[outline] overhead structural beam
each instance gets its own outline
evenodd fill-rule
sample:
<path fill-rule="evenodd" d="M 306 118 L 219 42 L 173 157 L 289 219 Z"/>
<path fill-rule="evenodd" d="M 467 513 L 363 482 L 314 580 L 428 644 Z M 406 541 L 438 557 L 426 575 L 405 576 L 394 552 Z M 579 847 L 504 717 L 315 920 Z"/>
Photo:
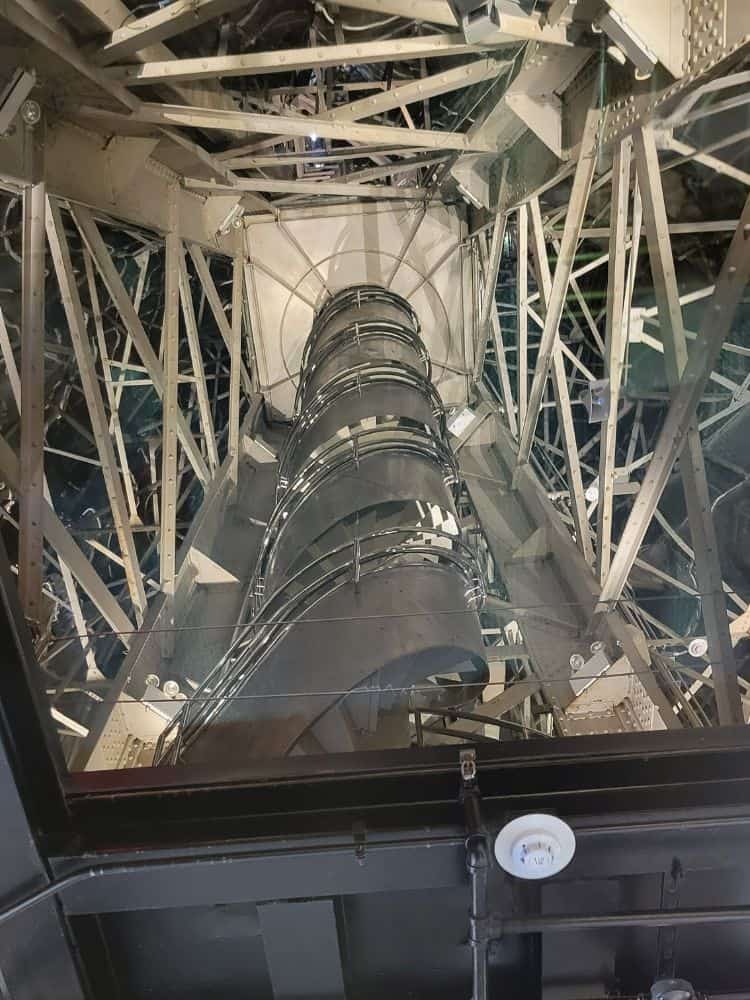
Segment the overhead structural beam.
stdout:
<path fill-rule="evenodd" d="M 292 166 L 308 163 L 321 163 L 322 165 L 375 156 L 418 154 L 414 159 L 415 166 L 419 158 L 423 159 L 425 165 L 443 159 L 442 155 L 433 156 L 422 153 L 419 147 L 407 148 L 382 145 L 376 146 L 363 146 L 339 148 L 329 151 L 307 151 L 300 153 L 282 153 L 267 155 L 261 154 L 243 153 L 241 149 L 229 149 L 215 157 L 228 167 L 240 169 L 250 169 L 267 167 Z M 406 160 L 394 161 L 393 166 L 408 162 Z"/>
<path fill-rule="evenodd" d="M 579 156 L 572 187 L 562 240 L 546 311 L 544 327 L 539 345 L 535 371 L 528 400 L 528 406 L 519 441 L 518 465 L 528 462 L 547 377 L 559 336 L 559 327 L 565 304 L 567 292 L 596 163 L 600 117 L 600 112 L 592 110 L 588 114 L 581 143 Z"/>
<path fill-rule="evenodd" d="M 601 594 L 601 601 L 604 606 L 619 599 L 677 457 L 682 450 L 699 401 L 704 391 L 722 344 L 731 330 L 734 315 L 750 278 L 750 198 L 748 198 L 716 283 L 716 290 L 706 309 L 700 333 L 693 346 L 674 392 L 649 465 L 622 534 Z M 723 679 L 728 702 L 724 706 L 724 713 L 733 713 L 735 679 L 725 675 Z M 644 195 L 644 218 L 647 212 Z"/>
<path fill-rule="evenodd" d="M 463 34 L 457 32 L 395 39 L 222 56 L 212 56 L 160 61 L 122 67 L 113 67 L 105 71 L 110 80 L 125 83 L 129 86 L 150 85 L 161 82 L 225 78 L 273 73 L 284 73 L 313 68 L 356 64 L 361 65 L 395 61 L 404 61 L 476 54 L 495 48 L 499 43 L 466 44 Z"/>
<path fill-rule="evenodd" d="M 117 81 L 109 78 L 70 42 L 62 31 L 56 30 L 49 25 L 49 16 L 42 5 L 33 0 L 0 0 L 0 16 L 71 67 L 107 93 L 122 105 L 131 110 L 138 106 L 139 100 Z"/>
<path fill-rule="evenodd" d="M 571 44 L 567 36 L 567 24 L 559 19 L 553 22 L 539 14 L 524 15 L 501 12 L 499 28 L 491 37 L 497 44 L 506 44 L 521 40 L 563 45 Z M 394 0 L 344 0 L 339 6 L 364 10 L 449 26 L 455 28 L 457 24 L 456 18 L 447 0 Z"/>
<path fill-rule="evenodd" d="M 345 0 L 338 5 L 341 7 L 362 10 L 382 15 L 399 16 L 410 19 L 457 28 L 457 20 L 447 0 L 397 0 Z"/>
<path fill-rule="evenodd" d="M 240 178 L 235 185 L 220 185 L 198 179 L 186 178 L 183 185 L 188 189 L 207 193 L 224 194 L 238 192 L 257 192 L 320 196 L 353 197 L 381 200 L 395 199 L 400 200 L 425 200 L 429 195 L 425 189 L 416 187 L 348 183 L 323 180 L 283 180 L 259 178 Z"/>
<path fill-rule="evenodd" d="M 111 34 L 110 38 L 95 55 L 95 62 L 102 65 L 122 60 L 125 56 L 130 56 L 149 45 L 189 30 L 205 22 L 246 5 L 247 0 L 176 0 L 140 18 L 131 17 Z"/>
<path fill-rule="evenodd" d="M 47 234 L 63 307 L 77 362 L 83 391 L 100 461 L 130 595 L 137 623 L 141 624 L 147 608 L 147 600 L 133 534 L 129 520 L 124 491 L 102 398 L 78 289 L 59 205 L 47 197 L 46 214 Z"/>
<path fill-rule="evenodd" d="M 451 92 L 495 77 L 510 66 L 510 62 L 489 57 L 485 57 L 462 66 L 416 80 L 337 107 L 321 116 L 332 121 L 358 121 L 406 105 Z"/>
<path fill-rule="evenodd" d="M 341 180 L 348 185 L 354 183 L 367 182 L 404 173 L 412 173 L 419 169 L 443 162 L 447 154 L 437 154 L 419 157 L 410 157 L 403 160 L 391 162 L 381 166 L 376 166 L 353 171 L 343 176 Z"/>
<path fill-rule="evenodd" d="M 471 139 L 467 134 L 333 121 L 311 116 L 301 117 L 206 109 L 198 107 L 145 103 L 130 116 L 118 116 L 98 108 L 85 107 L 74 109 L 87 117 L 104 119 L 110 122 L 138 122 L 213 130 L 243 132 L 247 134 L 261 134 L 308 137 L 313 134 L 318 137 L 353 142 L 390 144 L 396 146 L 471 152 L 496 152 L 495 146 L 487 140 Z"/>
<path fill-rule="evenodd" d="M 96 264 L 103 281 L 116 307 L 160 398 L 164 395 L 165 383 L 164 372 L 104 243 L 91 213 L 87 208 L 75 204 L 71 209 L 71 213 L 84 241 Z M 210 477 L 208 469 L 183 414 L 178 411 L 176 415 L 177 432 L 191 464 L 201 482 L 205 484 Z"/>

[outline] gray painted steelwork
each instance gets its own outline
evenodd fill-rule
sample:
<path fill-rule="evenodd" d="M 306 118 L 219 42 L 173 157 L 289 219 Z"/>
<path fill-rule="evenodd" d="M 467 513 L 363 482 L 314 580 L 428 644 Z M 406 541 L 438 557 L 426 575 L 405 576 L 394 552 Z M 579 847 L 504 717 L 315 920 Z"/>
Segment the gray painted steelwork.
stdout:
<path fill-rule="evenodd" d="M 405 300 L 379 286 L 347 287 L 329 299 L 317 315 L 304 351 L 296 403 L 296 421 L 279 459 L 277 503 L 266 530 L 251 587 L 252 619 L 164 735 L 158 752 L 160 761 L 221 762 L 239 758 L 405 746 L 409 745 L 409 708 L 474 703 L 488 677 L 478 614 L 485 593 L 472 551 L 463 543 L 455 499 L 460 477 L 445 431 L 445 413 L 431 381 L 430 358 L 420 337 L 418 318 Z M 434 683 L 447 675 L 454 684 Z"/>

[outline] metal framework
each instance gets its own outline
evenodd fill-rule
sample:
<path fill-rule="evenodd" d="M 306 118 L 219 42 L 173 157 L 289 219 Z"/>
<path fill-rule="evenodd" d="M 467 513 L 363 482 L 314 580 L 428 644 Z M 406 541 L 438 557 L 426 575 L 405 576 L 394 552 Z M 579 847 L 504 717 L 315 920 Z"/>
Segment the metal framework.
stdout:
<path fill-rule="evenodd" d="M 68 748 L 86 742 L 85 763 L 106 726 L 66 696 L 75 687 L 86 700 L 143 699 L 142 681 L 173 669 L 179 629 L 187 626 L 196 592 L 232 592 L 223 602 L 237 625 L 239 574 L 218 557 L 221 514 L 263 523 L 269 513 L 247 500 L 246 468 L 262 479 L 277 453 L 256 427 L 261 394 L 272 416 L 289 417 L 299 365 L 288 333 L 341 286 L 347 273 L 343 252 L 333 264 L 319 246 L 362 231 L 361 267 L 430 315 L 436 388 L 454 418 L 465 489 L 465 526 L 496 590 L 485 634 L 495 672 L 483 699 L 500 723 L 557 735 L 602 728 L 692 727 L 745 722 L 748 686 L 737 644 L 747 633 L 747 588 L 728 576 L 714 504 L 723 498 L 706 438 L 740 422 L 750 397 L 744 292 L 749 275 L 746 135 L 748 19 L 730 0 L 673 12 L 667 0 L 633 9 L 608 1 L 593 17 L 577 3 L 544 4 L 531 16 L 490 3 L 491 17 L 471 25 L 438 0 L 360 0 L 317 11 L 304 45 L 240 47 L 249 15 L 236 0 L 178 1 L 140 16 L 124 4 L 79 0 L 59 18 L 39 0 L 5 0 L 0 21 L 34 46 L 1 95 L 0 178 L 9 206 L 3 231 L 17 257 L 20 310 L 0 299 L 0 345 L 10 393 L 0 450 L 5 520 L 18 526 L 18 588 Z M 574 622 L 544 586 L 513 598 L 513 565 L 542 567 L 570 556 L 558 533 L 575 543 Z M 70 504 L 51 463 L 63 459 L 96 477 L 96 527 L 83 527 L 85 504 Z M 716 184 L 728 218 L 683 219 L 672 185 Z M 641 680 L 649 712 L 634 709 L 641 688 L 609 704 L 597 694 L 622 660 Z M 542 602 L 547 619 L 578 638 L 565 661 L 535 629 L 528 607 Z M 633 373 L 644 353 L 665 370 L 663 384 L 638 390 Z M 692 600 L 692 631 L 677 626 L 662 605 Z M 72 82 L 61 100 L 45 70 L 50 52 Z M 750 469 L 724 457 L 722 487 L 740 488 Z M 524 491 L 530 474 L 550 503 L 548 525 Z M 497 518 L 474 484 L 495 468 Z M 669 507 L 678 471 L 685 524 L 674 523 Z M 632 71 L 654 74 L 648 97 L 633 84 Z M 705 634 L 706 649 L 692 665 L 685 649 Z M 156 659 L 139 632 L 159 637 Z M 611 640 L 603 666 L 593 645 Z M 692 279 L 703 241 L 701 283 Z M 132 433 L 134 409 L 148 430 Z M 527 650 L 523 657 L 504 656 L 505 646 Z M 179 36 L 179 59 L 164 43 Z"/>

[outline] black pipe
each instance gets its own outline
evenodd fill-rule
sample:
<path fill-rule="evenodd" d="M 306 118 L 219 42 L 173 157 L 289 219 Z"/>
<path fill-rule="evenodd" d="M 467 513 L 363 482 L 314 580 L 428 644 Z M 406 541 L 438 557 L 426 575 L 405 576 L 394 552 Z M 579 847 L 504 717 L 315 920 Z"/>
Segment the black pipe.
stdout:
<path fill-rule="evenodd" d="M 479 789 L 476 780 L 476 763 L 474 751 L 466 751 L 461 754 L 462 782 L 460 799 L 464 809 L 464 818 L 467 835 L 465 843 L 467 870 L 469 874 L 471 893 L 470 927 L 469 938 L 472 951 L 473 983 L 472 1000 L 487 1000 L 488 990 L 488 954 L 490 938 L 488 931 L 489 920 L 488 897 L 489 853 L 486 833 L 482 825 Z"/>
<path fill-rule="evenodd" d="M 471 886 L 470 940 L 473 960 L 473 993 L 472 1000 L 487 1000 L 488 988 L 488 960 L 489 938 L 485 930 L 488 919 L 488 909 L 487 905 L 489 864 L 486 836 L 475 833 L 466 839 L 466 857 Z"/>
<path fill-rule="evenodd" d="M 525 934 L 549 932 L 582 931 L 596 929 L 635 927 L 650 927 L 657 928 L 683 925 L 732 923 L 750 921 L 750 907 L 731 907 L 711 909 L 691 909 L 664 911 L 636 911 L 606 914 L 537 916 L 524 918 L 503 918 L 493 914 L 490 919 L 489 939 L 496 939 L 508 934 Z"/>

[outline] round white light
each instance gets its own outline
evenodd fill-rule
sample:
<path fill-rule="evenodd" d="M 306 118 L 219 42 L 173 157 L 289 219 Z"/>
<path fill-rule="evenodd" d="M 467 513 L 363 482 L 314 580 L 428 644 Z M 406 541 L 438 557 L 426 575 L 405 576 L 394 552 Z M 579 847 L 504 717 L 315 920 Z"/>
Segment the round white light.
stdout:
<path fill-rule="evenodd" d="M 688 647 L 688 651 L 691 656 L 695 658 L 699 658 L 704 656 L 708 649 L 708 643 L 706 638 L 702 637 L 698 637 L 691 640 Z"/>
<path fill-rule="evenodd" d="M 572 653 L 569 659 L 570 668 L 574 671 L 578 671 L 582 669 L 585 665 L 585 658 L 579 653 Z"/>
<path fill-rule="evenodd" d="M 695 994 L 693 987 L 689 982 L 679 979 L 666 979 L 655 982 L 651 988 L 651 996 L 652 1000 L 694 1000 Z"/>
<path fill-rule="evenodd" d="M 145 680 L 146 684 L 156 688 L 160 687 L 160 678 L 156 674 L 151 673 L 146 676 Z"/>
<path fill-rule="evenodd" d="M 514 819 L 498 833 L 495 842 L 495 856 L 500 867 L 510 874 L 523 879 L 544 879 L 559 873 L 571 862 L 575 852 L 575 836 L 568 824 L 556 817 L 544 814 L 531 814 Z"/>
<path fill-rule="evenodd" d="M 179 683 L 173 680 L 169 680 L 164 683 L 163 690 L 164 694 L 171 698 L 176 697 L 180 692 Z"/>

